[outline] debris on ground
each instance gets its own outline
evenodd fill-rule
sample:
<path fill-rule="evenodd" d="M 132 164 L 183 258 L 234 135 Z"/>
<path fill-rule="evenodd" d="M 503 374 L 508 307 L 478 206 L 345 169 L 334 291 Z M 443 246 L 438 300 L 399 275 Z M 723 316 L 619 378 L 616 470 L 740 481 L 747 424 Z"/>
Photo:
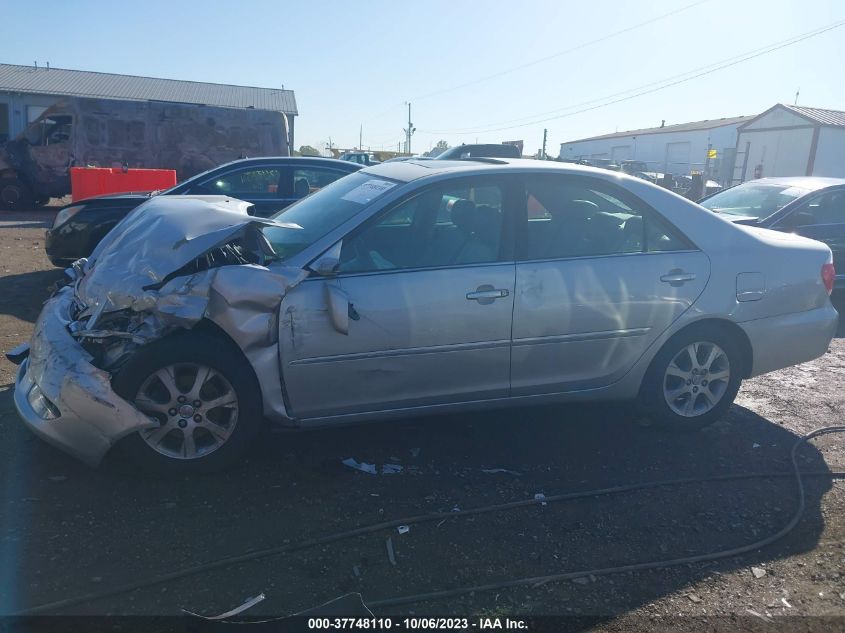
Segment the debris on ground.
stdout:
<path fill-rule="evenodd" d="M 352 457 L 342 460 L 343 464 L 354 469 L 370 474 L 377 474 L 375 465 L 364 462 L 359 463 L 353 458 Z"/>
<path fill-rule="evenodd" d="M 399 534 L 404 534 L 408 533 L 410 529 L 409 526 L 405 525 L 400 525 L 396 527 Z"/>
<path fill-rule="evenodd" d="M 764 577 L 767 574 L 766 570 L 760 567 L 751 567 L 751 571 L 755 579 L 759 579 Z"/>
<path fill-rule="evenodd" d="M 267 597 L 262 593 L 259 595 L 249 598 L 241 605 L 221 614 L 213 616 L 206 616 L 182 609 L 183 612 L 206 620 L 220 620 L 235 616 L 243 612 L 261 602 Z"/>
<path fill-rule="evenodd" d="M 787 599 L 782 597 L 781 600 L 782 604 L 786 607 L 789 608 L 793 608 L 792 605 L 786 600 Z"/>
<path fill-rule="evenodd" d="M 587 576 L 580 576 L 575 578 L 574 579 L 573 577 L 572 582 L 580 585 L 584 585 L 589 584 L 590 580 Z"/>
<path fill-rule="evenodd" d="M 392 538 L 388 537 L 386 541 L 386 546 L 388 558 L 390 563 L 395 566 L 397 564 L 396 562 L 395 555 L 393 547 Z"/>
<path fill-rule="evenodd" d="M 382 465 L 381 474 L 397 474 L 402 472 L 403 466 L 396 464 L 387 463 Z"/>
<path fill-rule="evenodd" d="M 521 473 L 515 471 L 502 468 L 494 468 L 490 469 L 482 469 L 481 472 L 488 474 L 499 474 L 497 473 L 510 474 L 516 476 L 522 476 Z"/>
<path fill-rule="evenodd" d="M 687 595 L 688 599 L 692 602 L 697 604 L 702 602 L 702 600 L 698 595 L 691 593 Z"/>
<path fill-rule="evenodd" d="M 772 618 L 769 617 L 761 614 L 756 611 L 749 608 L 745 610 L 747 611 L 746 612 L 751 615 L 761 619 L 767 622 L 773 622 Z"/>
<path fill-rule="evenodd" d="M 541 505 L 545 506 L 548 503 L 545 501 L 546 497 L 543 493 L 536 493 L 533 498 L 537 501 L 541 501 Z"/>

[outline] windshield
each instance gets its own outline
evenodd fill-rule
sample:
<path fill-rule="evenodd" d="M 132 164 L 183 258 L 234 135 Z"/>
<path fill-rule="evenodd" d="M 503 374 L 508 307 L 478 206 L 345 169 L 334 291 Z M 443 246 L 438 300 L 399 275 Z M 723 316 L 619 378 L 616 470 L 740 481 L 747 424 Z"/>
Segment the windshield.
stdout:
<path fill-rule="evenodd" d="M 400 183 L 359 172 L 343 177 L 272 216 L 273 219 L 298 225 L 302 230 L 282 227 L 267 227 L 262 230 L 280 259 L 289 259 L 357 214 L 369 204 Z"/>
<path fill-rule="evenodd" d="M 807 189 L 783 184 L 766 184 L 750 182 L 737 186 L 719 193 L 701 202 L 701 205 L 713 211 L 735 216 L 748 217 L 758 219 L 767 217 L 778 211 L 787 204 L 809 192 Z"/>

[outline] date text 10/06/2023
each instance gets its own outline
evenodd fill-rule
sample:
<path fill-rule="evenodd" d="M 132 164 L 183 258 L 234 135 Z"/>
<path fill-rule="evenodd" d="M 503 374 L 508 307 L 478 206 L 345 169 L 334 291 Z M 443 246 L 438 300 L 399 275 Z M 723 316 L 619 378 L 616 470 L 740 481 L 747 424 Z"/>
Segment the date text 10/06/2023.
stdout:
<path fill-rule="evenodd" d="M 428 630 L 432 631 L 453 630 L 461 631 L 470 630 L 517 630 L 526 631 L 529 627 L 525 620 L 515 618 L 499 617 L 456 618 L 412 617 L 401 618 L 379 617 L 370 618 L 308 618 L 308 630 L 413 630 Z"/>

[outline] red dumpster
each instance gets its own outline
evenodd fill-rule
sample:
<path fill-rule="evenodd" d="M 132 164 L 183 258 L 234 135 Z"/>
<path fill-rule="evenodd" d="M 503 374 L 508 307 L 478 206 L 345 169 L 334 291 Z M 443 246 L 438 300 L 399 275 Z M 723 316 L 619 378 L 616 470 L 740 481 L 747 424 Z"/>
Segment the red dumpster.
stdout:
<path fill-rule="evenodd" d="M 114 193 L 137 192 L 168 188 L 176 184 L 176 171 L 165 169 L 129 169 L 125 171 L 121 168 L 104 168 L 72 167 L 70 171 L 72 200 L 75 201 L 94 196 Z"/>

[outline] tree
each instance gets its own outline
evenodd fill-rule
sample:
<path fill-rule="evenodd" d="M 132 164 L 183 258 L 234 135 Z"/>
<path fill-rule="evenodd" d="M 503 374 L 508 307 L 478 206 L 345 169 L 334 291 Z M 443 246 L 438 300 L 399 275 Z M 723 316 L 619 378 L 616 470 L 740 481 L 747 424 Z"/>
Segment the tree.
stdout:
<path fill-rule="evenodd" d="M 439 140 L 435 145 L 430 151 L 423 154 L 424 156 L 429 157 L 435 157 L 442 153 L 450 147 L 446 140 Z"/>
<path fill-rule="evenodd" d="M 298 154 L 302 156 L 320 156 L 320 152 L 312 146 L 308 145 L 303 145 L 298 149 Z"/>

